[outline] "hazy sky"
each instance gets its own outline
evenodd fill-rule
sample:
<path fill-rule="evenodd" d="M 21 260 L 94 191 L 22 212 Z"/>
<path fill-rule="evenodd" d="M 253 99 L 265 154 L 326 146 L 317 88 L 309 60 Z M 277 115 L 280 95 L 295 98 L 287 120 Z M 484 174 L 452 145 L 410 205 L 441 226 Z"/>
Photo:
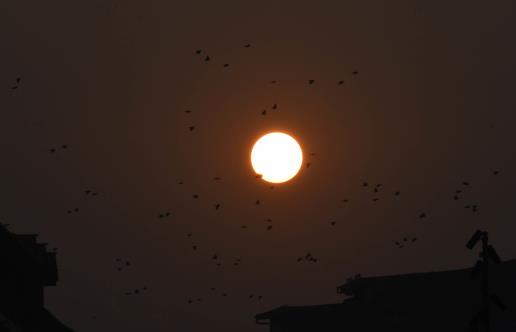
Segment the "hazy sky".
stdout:
<path fill-rule="evenodd" d="M 253 315 L 279 306 L 341 302 L 335 288 L 357 272 L 365 276 L 459 268 L 471 265 L 477 257 L 463 245 L 476 228 L 487 229 L 502 258 L 516 258 L 515 150 L 516 70 L 516 3 L 512 1 L 184 1 L 18 0 L 0 2 L 0 222 L 10 223 L 12 232 L 40 234 L 39 240 L 58 248 L 59 286 L 46 290 L 48 309 L 76 331 L 266 331 L 266 327 L 254 325 Z M 311 168 L 304 168 L 292 182 L 273 188 L 254 177 L 249 160 L 252 143 L 262 132 L 282 129 L 298 137 Z M 419 239 L 400 250 L 393 244 L 404 237 Z M 131 261 L 131 266 L 119 272 L 115 258 Z M 319 259 L 317 263 L 296 261 L 308 252 Z M 145 287 L 149 289 L 131 297 L 123 293 Z M 476 214 L 464 206 L 478 204 Z M 273 230 L 267 231 L 267 218 L 272 219 Z M 86 195 L 85 190 L 98 191 L 98 196 Z M 161 219 L 157 215 L 170 211 L 170 217 Z M 456 190 L 464 190 L 454 201 Z M 381 182 L 378 194 L 372 189 Z"/>

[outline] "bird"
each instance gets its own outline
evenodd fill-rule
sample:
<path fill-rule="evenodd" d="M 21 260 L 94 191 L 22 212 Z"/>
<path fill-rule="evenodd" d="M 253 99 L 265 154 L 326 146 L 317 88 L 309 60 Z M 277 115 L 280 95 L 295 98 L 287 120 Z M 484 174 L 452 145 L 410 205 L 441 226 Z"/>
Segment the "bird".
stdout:
<path fill-rule="evenodd" d="M 396 191 L 394 194 L 396 195 L 394 196 L 399 196 L 400 195 L 400 191 Z"/>
<path fill-rule="evenodd" d="M 465 186 L 469 186 L 471 184 L 467 181 L 464 181 L 462 184 Z"/>
<path fill-rule="evenodd" d="M 206 56 L 204 60 L 204 61 L 208 62 L 206 61 L 210 61 L 210 56 Z"/>
<path fill-rule="evenodd" d="M 219 209 L 221 205 L 222 204 L 217 203 L 216 205 L 215 203 L 215 210 L 219 210 Z"/>
<path fill-rule="evenodd" d="M 214 177 L 213 180 L 217 181 L 221 180 L 221 178 L 217 176 L 218 177 Z"/>
<path fill-rule="evenodd" d="M 303 259 L 304 258 L 300 257 L 297 259 L 297 262 L 301 262 Z"/>
<path fill-rule="evenodd" d="M 197 245 L 193 245 L 192 248 L 194 251 L 197 250 L 198 246 Z"/>
<path fill-rule="evenodd" d="M 53 149 L 49 149 L 50 154 L 51 153 L 55 153 L 56 151 L 56 149 L 52 148 Z"/>
<path fill-rule="evenodd" d="M 246 48 L 252 47 L 251 46 L 251 44 L 248 43 L 243 46 Z"/>
<path fill-rule="evenodd" d="M 91 193 L 91 190 L 85 190 L 85 194 L 88 195 Z"/>
<path fill-rule="evenodd" d="M 188 237 L 192 237 L 192 233 L 188 233 L 187 236 Z"/>
<path fill-rule="evenodd" d="M 379 198 L 373 198 L 372 201 L 375 202 L 379 200 Z"/>
<path fill-rule="evenodd" d="M 261 203 L 259 199 L 255 201 L 256 206 L 257 205 L 261 205 L 259 204 Z"/>
<path fill-rule="evenodd" d="M 272 105 L 272 109 L 275 110 L 277 109 L 277 104 L 276 103 Z"/>
<path fill-rule="evenodd" d="M 377 193 L 378 193 L 378 188 L 374 188 L 374 192 Z"/>
<path fill-rule="evenodd" d="M 190 131 L 193 131 L 195 128 L 195 126 L 191 125 L 193 126 L 190 126 L 188 127 Z"/>
<path fill-rule="evenodd" d="M 21 79 L 20 77 L 17 77 L 15 81 L 17 82 L 15 83 L 20 83 Z"/>
<path fill-rule="evenodd" d="M 218 259 L 218 255 L 216 254 L 215 253 L 212 257 L 213 260 L 217 260 Z"/>
<path fill-rule="evenodd" d="M 267 231 L 270 231 L 272 229 L 272 225 L 268 225 L 267 227 Z"/>
<path fill-rule="evenodd" d="M 226 63 L 226 64 L 223 65 L 224 68 L 226 68 L 230 65 Z"/>
<path fill-rule="evenodd" d="M 420 220 L 421 219 L 426 217 L 426 213 L 421 213 L 419 216 Z"/>
<path fill-rule="evenodd" d="M 275 188 L 272 184 L 269 188 L 272 190 Z"/>
<path fill-rule="evenodd" d="M 278 82 L 275 80 L 270 81 L 271 84 L 274 84 Z"/>
<path fill-rule="evenodd" d="M 363 182 L 362 186 L 365 187 L 369 186 L 368 185 L 368 182 Z"/>
<path fill-rule="evenodd" d="M 194 52 L 198 55 L 201 54 L 202 50 L 200 49 L 198 49 Z"/>
<path fill-rule="evenodd" d="M 415 242 L 417 239 L 417 237 L 413 237 L 412 240 L 412 242 Z"/>
<path fill-rule="evenodd" d="M 247 226 L 246 225 L 242 225 L 241 228 L 243 229 L 247 229 Z"/>
<path fill-rule="evenodd" d="M 352 74 L 354 75 L 358 75 L 359 72 L 357 71 L 353 71 Z"/>
<path fill-rule="evenodd" d="M 316 156 L 316 153 L 315 152 L 311 152 L 310 155 L 312 156 Z"/>
<path fill-rule="evenodd" d="M 341 81 L 337 81 L 339 82 L 336 84 L 341 85 L 345 82 L 343 80 L 339 80 Z"/>
<path fill-rule="evenodd" d="M 264 221 L 268 222 L 272 222 L 272 219 L 268 218 Z"/>
<path fill-rule="evenodd" d="M 345 203 L 349 202 L 349 199 L 344 199 L 341 201 Z"/>
<path fill-rule="evenodd" d="M 306 167 L 309 168 L 311 165 L 311 163 L 306 163 Z"/>
<path fill-rule="evenodd" d="M 66 149 L 69 147 L 65 144 L 64 143 L 61 147 L 63 148 L 61 149 Z"/>
<path fill-rule="evenodd" d="M 330 224 L 333 226 L 336 224 L 335 220 L 334 222 L 333 220 Z"/>
<path fill-rule="evenodd" d="M 309 80 L 308 81 L 309 85 L 311 85 L 316 81 L 312 79 L 311 79 Z"/>
<path fill-rule="evenodd" d="M 267 111 L 265 110 L 264 109 L 261 113 L 263 116 L 266 115 Z"/>
<path fill-rule="evenodd" d="M 79 212 L 79 208 L 74 208 L 74 212 Z"/>
<path fill-rule="evenodd" d="M 184 182 L 182 181 L 178 181 L 177 184 L 180 185 L 184 184 Z"/>
<path fill-rule="evenodd" d="M 454 195 L 454 200 L 458 200 L 459 198 L 459 196 L 458 195 Z"/>
<path fill-rule="evenodd" d="M 403 242 L 407 242 L 407 238 L 405 236 L 403 239 Z"/>
<path fill-rule="evenodd" d="M 190 114 L 188 113 L 191 113 L 191 110 L 188 109 L 183 112 Z"/>
<path fill-rule="evenodd" d="M 260 179 L 264 176 L 261 174 L 257 174 L 256 173 L 255 178 L 260 178 Z"/>
<path fill-rule="evenodd" d="M 494 176 L 495 175 L 498 175 L 500 173 L 498 172 L 500 171 L 496 170 L 492 172 Z"/>
<path fill-rule="evenodd" d="M 195 194 L 192 196 L 194 199 L 198 199 L 199 197 L 199 195 L 197 194 Z"/>

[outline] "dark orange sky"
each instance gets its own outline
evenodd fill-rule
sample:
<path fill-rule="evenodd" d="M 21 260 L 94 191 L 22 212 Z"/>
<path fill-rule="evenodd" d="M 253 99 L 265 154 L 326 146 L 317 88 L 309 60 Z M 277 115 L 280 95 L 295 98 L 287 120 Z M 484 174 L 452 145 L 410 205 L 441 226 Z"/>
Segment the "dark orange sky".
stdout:
<path fill-rule="evenodd" d="M 515 1 L 179 1 L 36 1 L 21 0 L 0 2 L 0 221 L 15 232 L 40 234 L 40 240 L 58 248 L 59 286 L 47 291 L 47 307 L 76 331 L 162 331 L 185 330 L 266 331 L 253 323 L 254 314 L 285 304 L 295 305 L 340 302 L 334 288 L 354 274 L 377 275 L 458 268 L 471 265 L 477 257 L 463 245 L 476 228 L 486 228 L 503 259 L 516 257 L 514 240 L 516 213 L 516 157 L 514 151 L 516 52 L 512 37 L 516 27 Z M 255 178 L 248 159 L 254 138 L 269 130 L 287 130 L 299 138 L 311 168 L 304 168 L 294 180 L 273 190 Z M 406 236 L 419 238 L 414 244 L 399 250 L 393 243 Z M 132 266 L 118 273 L 115 258 L 129 259 Z M 317 263 L 296 262 L 308 252 L 319 258 Z M 123 294 L 146 286 L 148 290 L 136 296 Z M 172 216 L 161 220 L 156 216 L 169 210 Z M 272 218 L 272 230 L 266 231 L 266 218 Z M 11 90 L 17 77 L 22 78 L 18 89 Z M 261 115 L 276 102 L 279 109 Z M 99 192 L 98 196 L 84 195 L 87 189 Z M 476 214 L 464 206 L 478 204 Z M 249 299 L 249 294 L 262 295 L 263 300 Z M 453 199 L 456 190 L 463 190 L 458 200 Z M 372 188 L 381 182 L 382 186 L 377 194 Z M 217 253 L 221 266 L 211 259 Z M 66 213 L 77 206 L 79 213 Z M 240 266 L 231 265 L 240 257 Z"/>

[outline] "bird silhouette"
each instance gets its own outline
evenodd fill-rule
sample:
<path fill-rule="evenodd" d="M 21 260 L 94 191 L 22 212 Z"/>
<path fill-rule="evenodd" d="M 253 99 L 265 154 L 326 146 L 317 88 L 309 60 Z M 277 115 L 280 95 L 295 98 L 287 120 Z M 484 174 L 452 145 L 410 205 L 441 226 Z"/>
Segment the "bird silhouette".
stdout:
<path fill-rule="evenodd" d="M 195 126 L 191 125 L 193 126 L 190 126 L 188 127 L 190 131 L 193 131 L 195 128 Z"/>
<path fill-rule="evenodd" d="M 219 209 L 221 205 L 222 204 L 217 203 L 216 205 L 215 203 L 215 210 L 219 210 Z"/>
<path fill-rule="evenodd" d="M 252 47 L 251 46 L 251 44 L 248 43 L 243 46 L 246 48 Z"/>
<path fill-rule="evenodd" d="M 359 72 L 357 71 L 353 71 L 352 74 L 354 75 L 358 75 Z"/>
<path fill-rule="evenodd" d="M 198 199 L 199 197 L 199 195 L 197 194 L 195 194 L 192 196 L 194 199 Z"/>
<path fill-rule="evenodd" d="M 270 81 L 271 84 L 274 84 L 278 82 L 275 80 Z"/>
<path fill-rule="evenodd" d="M 277 104 L 276 103 L 272 105 L 272 109 L 275 110 L 277 109 Z"/>
<path fill-rule="evenodd" d="M 368 185 L 368 182 L 363 182 L 362 186 L 365 187 L 369 186 Z"/>
<path fill-rule="evenodd" d="M 257 205 L 261 205 L 259 204 L 261 203 L 259 199 L 255 201 L 256 206 Z"/>
<path fill-rule="evenodd" d="M 419 216 L 420 220 L 421 219 L 426 217 L 426 213 L 421 213 Z"/>
<path fill-rule="evenodd" d="M 333 226 L 335 226 L 336 222 L 334 221 L 333 220 L 330 224 Z"/>
<path fill-rule="evenodd" d="M 311 165 L 311 163 L 306 163 L 306 168 L 309 168 Z"/>
<path fill-rule="evenodd" d="M 203 50 L 199 49 L 194 52 L 198 55 L 200 55 L 202 51 Z"/>
<path fill-rule="evenodd" d="M 50 154 L 51 153 L 55 153 L 56 151 L 56 149 L 52 148 L 53 149 L 49 149 Z"/>
<path fill-rule="evenodd" d="M 339 80 L 341 81 L 337 81 L 339 82 L 336 84 L 341 85 L 345 82 L 343 80 Z"/>
<path fill-rule="evenodd" d="M 228 65 L 227 63 L 222 66 L 225 68 L 229 67 L 229 63 Z"/>
<path fill-rule="evenodd" d="M 206 56 L 204 60 L 204 61 L 208 62 L 206 61 L 210 61 L 210 56 Z"/>
<path fill-rule="evenodd" d="M 309 80 L 308 81 L 309 85 L 311 85 L 316 81 L 312 79 L 311 79 Z"/>
<path fill-rule="evenodd" d="M 191 110 L 188 109 L 183 112 L 190 114 L 188 113 L 191 113 Z"/>
<path fill-rule="evenodd" d="M 497 175 L 500 173 L 498 172 L 500 171 L 496 170 L 492 172 L 493 175 Z"/>
<path fill-rule="evenodd" d="M 217 181 L 221 180 L 221 178 L 217 176 L 218 177 L 214 177 L 213 180 Z"/>
<path fill-rule="evenodd" d="M 400 195 L 400 191 L 396 191 L 394 194 L 396 195 L 394 196 L 399 196 Z"/>
<path fill-rule="evenodd" d="M 464 181 L 462 184 L 465 186 L 469 186 L 471 184 L 467 181 Z"/>
<path fill-rule="evenodd" d="M 265 110 L 264 109 L 261 113 L 263 116 L 266 115 L 267 111 Z"/>
<path fill-rule="evenodd" d="M 270 231 L 272 229 L 272 225 L 268 225 L 267 227 L 267 231 Z"/>

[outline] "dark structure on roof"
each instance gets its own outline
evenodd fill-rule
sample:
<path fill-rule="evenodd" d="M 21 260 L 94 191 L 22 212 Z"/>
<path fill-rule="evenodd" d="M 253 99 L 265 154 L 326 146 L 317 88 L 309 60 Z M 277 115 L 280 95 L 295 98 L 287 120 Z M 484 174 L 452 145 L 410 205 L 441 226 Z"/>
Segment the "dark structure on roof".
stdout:
<path fill-rule="evenodd" d="M 255 316 L 257 324 L 270 325 L 270 332 L 331 331 L 433 331 L 484 331 L 483 324 L 478 324 L 479 316 L 483 306 L 482 287 L 482 278 L 475 278 L 476 268 L 458 270 L 377 277 L 357 277 L 348 279 L 344 285 L 337 287 L 337 292 L 348 297 L 341 303 L 312 306 L 284 306 Z M 489 266 L 489 289 L 493 297 L 490 313 L 490 331 L 516 331 L 516 259 Z"/>
<path fill-rule="evenodd" d="M 44 307 L 44 286 L 55 286 L 57 282 L 57 273 L 56 256 L 54 252 L 47 252 L 45 244 L 36 242 L 37 235 L 25 235 L 13 234 L 0 224 L 0 332 L 8 331 L 27 332 L 69 332 L 73 331 L 61 323 L 49 312 Z"/>

